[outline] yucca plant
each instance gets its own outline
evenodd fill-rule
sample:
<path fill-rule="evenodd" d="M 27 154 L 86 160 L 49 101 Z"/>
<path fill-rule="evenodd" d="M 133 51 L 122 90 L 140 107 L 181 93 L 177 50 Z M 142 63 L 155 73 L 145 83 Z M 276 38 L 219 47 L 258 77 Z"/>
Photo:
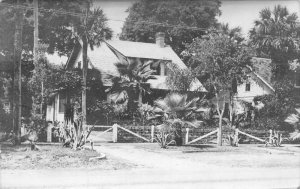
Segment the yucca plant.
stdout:
<path fill-rule="evenodd" d="M 299 122 L 300 118 L 300 108 L 297 108 L 295 109 L 297 113 L 296 114 L 292 114 L 285 119 L 285 123 L 286 122 L 295 126 L 296 127 L 295 132 L 291 133 L 290 138 L 291 140 L 295 140 L 300 139 L 300 135 L 299 128 L 300 120 Z"/>
<path fill-rule="evenodd" d="M 182 135 L 182 128 L 187 127 L 198 127 L 203 122 L 195 120 L 195 113 L 205 111 L 203 108 L 197 109 L 196 103 L 200 98 L 195 98 L 189 101 L 187 99 L 187 95 L 183 95 L 178 93 L 170 93 L 163 99 L 159 99 L 155 101 L 156 108 L 154 109 L 155 115 L 153 118 L 162 118 L 163 124 L 157 126 L 160 132 L 159 139 L 158 140 L 163 147 L 162 142 L 166 145 L 169 143 L 165 141 L 171 133 L 172 133 L 177 146 L 182 145 L 183 138 Z"/>

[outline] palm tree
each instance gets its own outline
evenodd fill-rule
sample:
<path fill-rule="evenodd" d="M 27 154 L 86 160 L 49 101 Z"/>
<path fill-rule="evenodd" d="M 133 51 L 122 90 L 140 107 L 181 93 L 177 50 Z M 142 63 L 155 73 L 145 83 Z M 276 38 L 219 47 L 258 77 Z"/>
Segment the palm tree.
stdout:
<path fill-rule="evenodd" d="M 154 61 L 148 61 L 144 63 L 141 63 L 137 61 L 132 61 L 128 63 L 129 62 L 122 63 L 120 62 L 115 64 L 120 75 L 118 76 L 109 76 L 113 84 L 109 90 L 112 94 L 112 100 L 117 103 L 122 103 L 127 101 L 128 108 L 129 112 L 133 112 L 137 109 L 138 105 L 142 105 L 142 93 L 150 93 L 150 85 L 146 82 L 152 79 L 156 79 L 156 77 L 152 75 L 155 71 L 150 68 L 150 66 Z"/>
<path fill-rule="evenodd" d="M 296 37 L 299 36 L 299 26 L 297 26 L 297 21 L 298 17 L 296 13 L 289 13 L 286 7 L 282 7 L 281 5 L 276 5 L 272 11 L 268 8 L 261 10 L 259 14 L 259 19 L 254 22 L 254 27 L 250 31 L 250 38 L 252 43 L 256 48 L 258 52 L 261 56 L 266 56 L 272 59 L 276 63 L 277 61 L 276 70 L 279 72 L 278 75 L 283 75 L 288 68 L 287 61 L 295 59 L 296 51 L 298 48 L 298 41 Z"/>
<path fill-rule="evenodd" d="M 112 37 L 112 31 L 107 25 L 107 19 L 102 9 L 96 9 L 90 10 L 90 6 L 92 2 L 91 0 L 86 0 L 83 4 L 82 11 L 83 9 L 86 15 L 83 21 L 74 20 L 72 23 L 73 33 L 76 39 L 81 42 L 82 48 L 82 57 L 83 67 L 82 76 L 83 80 L 82 99 L 82 111 L 81 115 L 82 119 L 78 122 L 77 131 L 77 136 L 75 142 L 75 149 L 82 141 L 85 143 L 88 131 L 87 132 L 86 121 L 87 110 L 86 105 L 86 99 L 87 77 L 88 62 L 87 51 L 89 45 L 92 50 L 94 46 L 100 46 L 103 41 Z M 77 141 L 79 143 L 77 146 Z"/>
<path fill-rule="evenodd" d="M 91 2 L 87 1 L 86 13 L 86 17 L 83 25 L 79 25 L 76 29 L 77 31 L 76 33 L 81 40 L 82 42 L 82 51 L 83 73 L 83 79 L 82 102 L 83 125 L 87 124 L 86 123 L 86 81 L 88 65 L 87 54 L 88 44 L 92 50 L 94 45 L 100 46 L 101 43 L 106 39 L 110 39 L 112 36 L 112 32 L 110 28 L 108 28 L 107 23 L 107 19 L 102 10 L 100 9 L 95 9 L 91 11 L 90 8 L 90 3 Z"/>
<path fill-rule="evenodd" d="M 176 145 L 182 145 L 182 127 L 198 127 L 202 121 L 197 121 L 195 118 L 195 113 L 205 111 L 207 110 L 202 108 L 198 109 L 197 110 L 196 103 L 200 98 L 195 98 L 189 101 L 187 99 L 187 95 L 183 95 L 178 93 L 172 93 L 167 95 L 164 99 L 159 99 L 154 102 L 157 108 L 154 110 L 156 114 L 155 118 L 163 118 L 163 124 L 158 126 L 159 130 L 167 133 L 173 131 L 175 138 Z M 162 133 L 162 137 L 164 137 Z"/>
<path fill-rule="evenodd" d="M 219 25 L 219 29 L 223 34 L 228 35 L 231 39 L 235 40 L 239 43 L 243 41 L 244 39 L 241 32 L 242 31 L 241 27 L 236 27 L 230 28 L 228 23 L 223 23 Z"/>

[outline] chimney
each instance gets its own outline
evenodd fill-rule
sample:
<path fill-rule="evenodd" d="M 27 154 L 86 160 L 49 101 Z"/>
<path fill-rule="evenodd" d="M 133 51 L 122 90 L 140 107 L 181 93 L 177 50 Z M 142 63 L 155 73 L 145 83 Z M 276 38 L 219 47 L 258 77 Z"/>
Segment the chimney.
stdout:
<path fill-rule="evenodd" d="M 160 47 L 162 48 L 165 47 L 165 33 L 161 32 L 157 32 L 159 33 L 156 33 L 155 37 L 156 39 L 156 44 Z"/>

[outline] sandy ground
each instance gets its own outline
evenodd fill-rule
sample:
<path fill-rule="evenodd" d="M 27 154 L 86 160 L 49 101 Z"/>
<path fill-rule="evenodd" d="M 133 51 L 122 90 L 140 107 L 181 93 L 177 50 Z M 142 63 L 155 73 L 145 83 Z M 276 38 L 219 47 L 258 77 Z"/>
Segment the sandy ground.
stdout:
<path fill-rule="evenodd" d="M 135 166 L 134 165 L 119 158 L 114 158 L 104 159 L 103 161 L 93 160 L 90 161 L 90 159 L 101 155 L 96 151 L 85 149 L 75 151 L 69 148 L 64 147 L 60 144 L 61 145 L 38 145 L 40 151 L 30 151 L 30 144 L 23 144 L 19 147 L 15 147 L 10 144 L 4 144 L 0 144 L 1 154 L 0 169 L 3 170 L 8 169 L 12 170 L 14 169 L 19 170 L 46 169 L 69 168 L 78 168 L 95 169 L 108 170 L 127 169 Z"/>
<path fill-rule="evenodd" d="M 109 159 L 119 158 L 123 160 L 137 165 L 134 169 L 118 170 L 75 170 L 69 169 L 17 171 L 7 170 L 1 171 L 1 175 L 0 179 L 1 183 L 0 188 L 131 188 L 234 188 L 296 188 L 300 186 L 300 147 L 286 146 L 279 149 L 267 148 L 255 145 L 242 146 L 238 148 L 226 147 L 219 148 L 211 147 L 172 147 L 166 150 L 159 148 L 157 144 L 151 144 L 147 143 L 139 144 L 121 144 L 103 143 L 95 148 L 100 151 L 107 154 Z M 19 182 L 14 182 L 17 177 Z M 36 178 L 33 182 L 32 178 Z"/>

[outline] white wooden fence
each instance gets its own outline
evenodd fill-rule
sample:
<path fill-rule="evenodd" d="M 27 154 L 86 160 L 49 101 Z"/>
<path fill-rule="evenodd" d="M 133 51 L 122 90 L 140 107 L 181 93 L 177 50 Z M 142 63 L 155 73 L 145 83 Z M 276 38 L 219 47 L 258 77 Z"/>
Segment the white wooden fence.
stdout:
<path fill-rule="evenodd" d="M 191 144 L 201 140 L 208 137 L 209 136 L 210 136 L 219 132 L 219 129 L 217 129 L 211 132 L 197 138 L 191 141 L 189 141 L 189 128 L 186 128 L 186 131 L 185 144 Z"/>
<path fill-rule="evenodd" d="M 113 142 L 117 142 L 118 140 L 118 129 L 120 129 L 137 137 L 147 142 L 153 142 L 154 140 L 155 127 L 153 126 L 151 126 L 151 138 L 149 139 L 142 136 L 119 125 L 115 124 L 112 127 L 112 132 L 113 132 L 112 136 L 112 140 Z"/>
<path fill-rule="evenodd" d="M 96 128 L 107 128 L 106 130 L 102 131 L 96 131 L 97 133 L 97 137 L 101 136 L 103 134 L 110 132 L 112 133 L 111 137 L 111 141 L 115 143 L 118 142 L 118 130 L 120 129 L 126 132 L 131 134 L 136 137 L 141 139 L 147 142 L 153 142 L 154 140 L 155 127 L 153 126 L 151 126 L 151 134 L 150 139 L 146 138 L 147 137 L 141 136 L 141 135 L 123 127 L 117 124 L 115 124 L 111 126 L 105 126 L 97 125 L 93 127 Z"/>

